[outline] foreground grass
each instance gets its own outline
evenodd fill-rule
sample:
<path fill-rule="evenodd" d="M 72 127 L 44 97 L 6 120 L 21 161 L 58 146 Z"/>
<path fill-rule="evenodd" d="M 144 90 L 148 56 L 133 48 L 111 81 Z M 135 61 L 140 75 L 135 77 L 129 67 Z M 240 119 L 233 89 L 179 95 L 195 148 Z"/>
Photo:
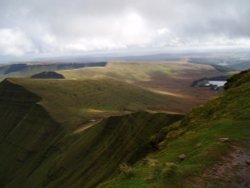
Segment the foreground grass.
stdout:
<path fill-rule="evenodd" d="M 145 160 L 140 161 L 131 167 L 134 172 L 134 176 L 130 178 L 125 177 L 121 174 L 106 182 L 100 185 L 101 188 L 142 187 L 172 188 L 179 187 L 203 187 L 205 184 L 203 173 L 222 158 L 228 154 L 234 151 L 233 146 L 237 146 L 244 147 L 245 140 L 250 137 L 250 103 L 249 99 L 250 89 L 250 83 L 247 81 L 250 77 L 250 71 L 234 80 L 234 78 L 231 79 L 233 83 L 228 83 L 229 87 L 223 96 L 215 100 L 211 101 L 203 107 L 195 109 L 183 120 L 170 126 L 167 131 L 165 139 L 160 145 L 160 150 L 147 156 Z M 229 138 L 230 142 L 226 143 L 219 140 L 221 138 Z M 183 160 L 180 160 L 179 157 L 182 153 L 187 157 Z M 157 164 L 153 164 L 144 161 L 157 161 Z"/>
<path fill-rule="evenodd" d="M 232 141 L 233 144 L 241 144 L 242 142 L 250 131 L 249 125 L 250 121 L 242 122 L 227 120 L 222 120 L 218 122 L 212 122 L 204 129 L 188 131 L 184 134 L 176 139 L 165 144 L 160 151 L 153 154 L 148 155 L 147 158 L 157 160 L 158 164 L 154 166 L 140 162 L 133 166 L 134 174 L 133 178 L 125 178 L 122 174 L 115 178 L 101 185 L 100 187 L 140 187 L 196 187 L 198 182 L 192 181 L 192 178 L 201 176 L 203 172 L 216 162 L 222 156 L 233 150 L 230 144 L 221 143 L 218 138 L 225 137 L 229 137 Z M 174 163 L 177 167 L 174 171 L 167 175 L 162 172 L 167 163 Z M 181 161 L 177 157 L 183 153 L 187 156 L 185 160 Z"/>

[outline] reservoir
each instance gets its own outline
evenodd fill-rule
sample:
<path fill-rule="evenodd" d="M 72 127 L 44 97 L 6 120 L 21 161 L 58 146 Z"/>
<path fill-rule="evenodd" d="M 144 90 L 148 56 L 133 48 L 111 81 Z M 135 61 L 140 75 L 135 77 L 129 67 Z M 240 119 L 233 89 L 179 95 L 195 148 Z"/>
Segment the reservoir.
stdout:
<path fill-rule="evenodd" d="M 209 80 L 207 84 L 208 86 L 212 86 L 210 85 L 218 87 L 223 87 L 225 85 L 226 81 L 213 81 L 215 80 L 211 81 Z"/>

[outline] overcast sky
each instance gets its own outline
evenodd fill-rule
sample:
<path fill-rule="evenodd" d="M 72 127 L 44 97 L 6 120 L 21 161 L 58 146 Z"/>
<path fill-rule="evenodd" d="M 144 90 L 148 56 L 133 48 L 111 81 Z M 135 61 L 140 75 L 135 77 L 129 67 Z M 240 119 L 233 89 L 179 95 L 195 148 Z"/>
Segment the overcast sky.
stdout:
<path fill-rule="evenodd" d="M 0 0 L 0 56 L 22 56 L 32 54 L 50 54 L 55 55 L 62 54 L 79 54 L 87 52 L 121 50 L 166 49 L 229 47 L 246 47 L 250 46 L 250 0 Z"/>

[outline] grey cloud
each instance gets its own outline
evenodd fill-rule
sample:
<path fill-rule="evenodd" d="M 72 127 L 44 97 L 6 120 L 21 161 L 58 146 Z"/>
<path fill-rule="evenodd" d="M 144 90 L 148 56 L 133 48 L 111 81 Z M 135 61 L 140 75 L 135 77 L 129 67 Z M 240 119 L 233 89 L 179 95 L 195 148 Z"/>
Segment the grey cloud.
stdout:
<path fill-rule="evenodd" d="M 228 45 L 250 45 L 250 25 L 248 19 L 250 16 L 250 0 L 244 0 L 153 0 L 82 0 L 7 0 L 0 0 L 0 34 L 5 33 L 0 36 L 0 55 L 17 55 L 31 53 L 78 53 L 97 50 L 124 49 L 132 47 L 147 48 L 175 46 L 180 47 L 185 46 Z M 3 37 L 7 36 L 6 31 L 8 31 L 8 37 L 12 34 L 17 42 L 13 41 L 8 46 L 8 50 L 3 50 L 6 43 Z M 19 49 L 22 44 L 27 48 Z"/>

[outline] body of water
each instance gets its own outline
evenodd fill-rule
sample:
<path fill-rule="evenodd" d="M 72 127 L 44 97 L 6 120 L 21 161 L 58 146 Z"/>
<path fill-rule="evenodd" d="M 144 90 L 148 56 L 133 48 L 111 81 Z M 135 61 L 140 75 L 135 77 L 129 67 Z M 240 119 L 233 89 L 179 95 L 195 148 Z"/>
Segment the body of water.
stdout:
<path fill-rule="evenodd" d="M 208 85 L 211 85 L 219 87 L 223 87 L 225 85 L 226 81 L 208 81 Z"/>

